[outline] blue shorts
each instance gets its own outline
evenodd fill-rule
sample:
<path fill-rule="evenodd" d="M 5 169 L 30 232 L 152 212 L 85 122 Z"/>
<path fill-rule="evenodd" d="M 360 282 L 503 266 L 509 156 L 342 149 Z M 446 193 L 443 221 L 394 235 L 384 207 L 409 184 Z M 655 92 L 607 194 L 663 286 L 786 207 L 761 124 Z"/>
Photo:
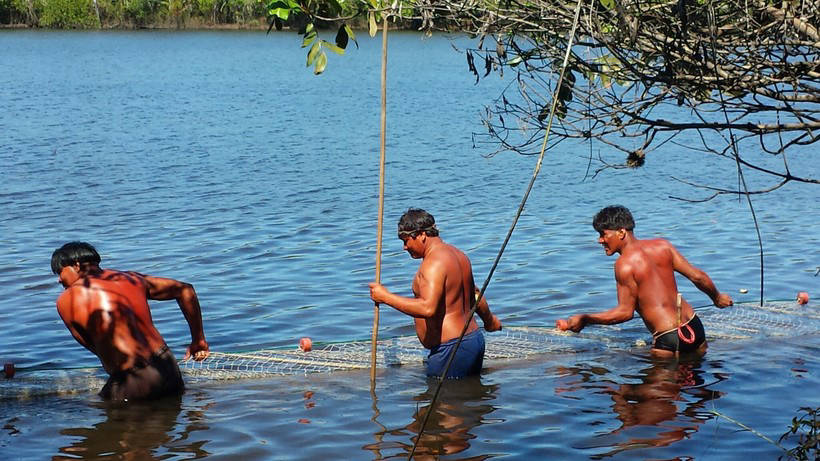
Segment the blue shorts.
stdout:
<path fill-rule="evenodd" d="M 446 376 L 448 378 L 459 378 L 471 375 L 479 375 L 482 367 L 485 348 L 485 341 L 480 328 L 464 336 Z M 427 376 L 441 377 L 451 353 L 459 338 L 455 338 L 432 348 L 427 359 L 426 372 Z"/>

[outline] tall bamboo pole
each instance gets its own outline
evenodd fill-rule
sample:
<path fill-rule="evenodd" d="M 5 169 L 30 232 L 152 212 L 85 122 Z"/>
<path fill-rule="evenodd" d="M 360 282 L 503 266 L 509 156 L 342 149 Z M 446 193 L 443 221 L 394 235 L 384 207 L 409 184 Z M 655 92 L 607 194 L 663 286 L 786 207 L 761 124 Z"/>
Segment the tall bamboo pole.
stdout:
<path fill-rule="evenodd" d="M 387 14 L 383 11 L 382 57 L 381 62 L 382 66 L 381 73 L 381 106 L 380 129 L 380 151 L 379 174 L 379 198 L 378 221 L 375 282 L 380 284 L 382 242 L 383 228 L 385 157 L 386 109 L 386 80 L 387 58 L 387 31 L 388 27 Z M 374 302 L 374 313 L 371 343 L 371 388 L 375 383 L 377 346 L 378 336 L 379 312 L 379 304 Z"/>

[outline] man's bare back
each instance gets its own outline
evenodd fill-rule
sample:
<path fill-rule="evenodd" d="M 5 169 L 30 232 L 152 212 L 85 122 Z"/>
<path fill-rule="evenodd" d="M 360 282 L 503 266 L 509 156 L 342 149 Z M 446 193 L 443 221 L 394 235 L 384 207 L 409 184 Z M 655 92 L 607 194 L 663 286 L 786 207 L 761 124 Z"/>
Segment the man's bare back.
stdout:
<path fill-rule="evenodd" d="M 674 274 L 676 265 L 675 258 L 683 258 L 669 242 L 663 239 L 642 240 L 636 239 L 633 244 L 625 248 L 615 264 L 615 272 L 622 272 L 622 277 L 632 277 L 636 282 L 637 295 L 636 308 L 648 329 L 653 333 L 676 328 L 678 323 L 691 318 L 694 314 L 693 308 L 685 299 L 681 298 L 680 313 L 681 319 L 678 318 L 677 295 L 678 291 Z M 684 263 L 680 260 L 676 267 L 683 267 Z"/>
<path fill-rule="evenodd" d="M 124 272 L 99 268 L 99 257 L 94 248 L 83 242 L 72 242 L 55 251 L 51 266 L 65 290 L 57 299 L 57 309 L 66 326 L 76 340 L 99 358 L 104 368 L 111 376 L 104 390 L 113 388 L 112 393 L 125 399 L 132 394 L 134 398 L 153 396 L 168 388 L 167 380 L 177 380 L 181 389 L 181 380 L 176 362 L 152 320 L 148 299 L 162 300 L 175 299 L 189 324 L 192 340 L 185 355 L 200 361 L 209 355 L 208 345 L 205 340 L 199 303 L 193 287 L 189 284 L 171 279 L 148 276 L 134 272 Z"/>

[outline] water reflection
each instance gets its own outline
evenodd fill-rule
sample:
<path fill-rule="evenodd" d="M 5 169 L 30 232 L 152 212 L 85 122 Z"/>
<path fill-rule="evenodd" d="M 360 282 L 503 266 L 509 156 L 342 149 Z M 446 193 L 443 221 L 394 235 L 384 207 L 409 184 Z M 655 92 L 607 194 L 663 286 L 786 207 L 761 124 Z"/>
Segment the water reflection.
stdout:
<path fill-rule="evenodd" d="M 191 442 L 190 432 L 208 429 L 199 422 L 204 419 L 204 408 L 182 412 L 181 399 L 173 397 L 156 401 L 120 403 L 116 402 L 92 402 L 91 405 L 100 409 L 106 418 L 92 427 L 67 428 L 60 431 L 62 435 L 77 438 L 72 444 L 59 449 L 61 455 L 53 456 L 54 460 L 98 459 L 102 457 L 125 460 L 157 460 L 184 454 L 185 458 L 204 458 L 210 454 L 202 448 L 203 441 Z"/>
<path fill-rule="evenodd" d="M 484 385 L 478 375 L 457 380 L 446 380 L 443 385 L 432 415 L 429 419 L 416 449 L 413 460 L 430 460 L 463 452 L 470 447 L 470 441 L 476 437 L 471 431 L 483 423 L 487 415 L 495 410 L 495 406 L 490 403 L 496 399 L 499 384 Z M 430 408 L 430 403 L 439 381 L 435 378 L 428 378 L 428 388 L 412 399 L 425 405 L 416 408 L 411 422 L 399 429 L 386 428 L 374 435 L 379 442 L 363 447 L 377 455 L 377 459 L 406 459 L 412 448 L 412 443 L 417 439 L 421 424 Z M 384 441 L 385 435 L 400 436 L 404 439 L 411 433 L 410 443 L 401 442 L 389 443 Z M 398 454 L 382 457 L 382 450 L 399 448 Z M 476 456 L 467 458 L 447 458 L 478 460 L 485 459 L 489 456 Z"/>
<path fill-rule="evenodd" d="M 698 431 L 700 426 L 712 417 L 704 408 L 707 402 L 720 398 L 723 394 L 708 388 L 723 378 L 709 384 L 704 380 L 702 368 L 703 358 L 693 357 L 679 360 L 666 360 L 655 358 L 646 358 L 647 366 L 634 374 L 623 374 L 620 379 L 628 378 L 630 382 L 619 384 L 608 379 L 609 371 L 600 367 L 574 367 L 560 370 L 569 374 L 569 381 L 555 389 L 559 393 L 574 393 L 592 390 L 597 394 L 609 394 L 612 402 L 611 407 L 621 426 L 606 433 L 600 433 L 587 443 L 585 448 L 608 447 L 609 451 L 592 456 L 592 460 L 609 457 L 621 452 L 636 449 L 667 446 L 686 438 Z"/>

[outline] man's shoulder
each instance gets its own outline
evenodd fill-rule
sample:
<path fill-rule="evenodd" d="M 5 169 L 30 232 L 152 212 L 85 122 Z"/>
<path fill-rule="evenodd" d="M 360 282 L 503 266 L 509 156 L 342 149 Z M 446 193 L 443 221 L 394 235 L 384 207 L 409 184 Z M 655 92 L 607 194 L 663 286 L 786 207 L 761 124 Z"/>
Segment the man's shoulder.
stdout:
<path fill-rule="evenodd" d="M 118 283 L 138 283 L 143 284 L 145 283 L 146 275 L 133 271 L 124 271 L 109 269 L 105 269 L 100 275 L 96 277 L 97 280 L 105 282 Z"/>
<path fill-rule="evenodd" d="M 56 303 L 58 310 L 62 314 L 64 315 L 68 313 L 75 312 L 77 307 L 85 304 L 88 299 L 88 287 L 80 282 L 65 289 L 58 297 Z"/>
<path fill-rule="evenodd" d="M 444 243 L 433 251 L 425 258 L 425 262 L 432 264 L 451 264 L 462 259 L 468 260 L 466 254 L 452 244 Z"/>

